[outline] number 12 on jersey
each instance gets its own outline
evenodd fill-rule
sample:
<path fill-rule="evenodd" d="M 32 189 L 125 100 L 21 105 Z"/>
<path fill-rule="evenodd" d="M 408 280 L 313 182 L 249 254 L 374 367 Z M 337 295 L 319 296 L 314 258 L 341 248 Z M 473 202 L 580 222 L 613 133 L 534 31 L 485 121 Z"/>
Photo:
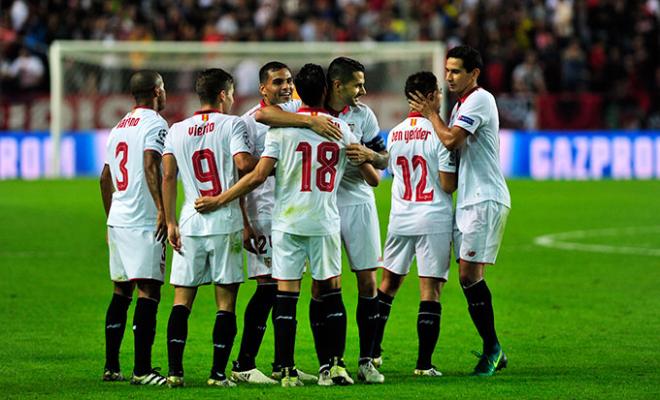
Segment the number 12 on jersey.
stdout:
<path fill-rule="evenodd" d="M 321 165 L 316 171 L 316 176 L 315 183 L 319 190 L 325 192 L 329 192 L 333 191 L 337 172 L 336 167 L 339 161 L 339 147 L 336 143 L 328 142 L 323 142 L 318 145 L 316 157 L 316 161 Z M 313 146 L 307 142 L 300 142 L 296 148 L 296 152 L 302 152 L 302 173 L 301 192 L 308 192 L 312 191 L 311 184 L 312 156 Z"/>
<path fill-rule="evenodd" d="M 433 199 L 434 192 L 432 188 L 427 192 L 423 191 L 426 189 L 427 171 L 427 162 L 421 155 L 414 155 L 412 159 L 412 170 L 415 170 L 419 167 L 421 167 L 421 176 L 415 190 L 415 201 L 422 202 L 432 201 Z M 409 160 L 404 156 L 398 156 L 395 163 L 401 168 L 405 189 L 402 198 L 403 200 L 412 201 L 411 169 Z"/>

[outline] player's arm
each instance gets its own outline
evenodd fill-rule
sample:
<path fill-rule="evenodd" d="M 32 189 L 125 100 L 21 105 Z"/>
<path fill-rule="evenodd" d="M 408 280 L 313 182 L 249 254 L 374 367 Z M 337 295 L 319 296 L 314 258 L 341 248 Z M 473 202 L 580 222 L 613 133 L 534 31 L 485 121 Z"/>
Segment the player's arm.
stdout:
<path fill-rule="evenodd" d="M 439 171 L 438 173 L 441 185 L 442 190 L 448 194 L 452 194 L 457 188 L 457 174 L 448 172 Z"/>
<path fill-rule="evenodd" d="M 202 196 L 195 201 L 195 208 L 198 212 L 203 213 L 211 212 L 250 192 L 260 185 L 263 184 L 273 169 L 277 160 L 272 158 L 262 157 L 257 164 L 253 171 L 244 176 L 234 185 L 224 192 L 217 196 Z"/>
<path fill-rule="evenodd" d="M 106 218 L 109 214 L 110 208 L 111 208 L 112 196 L 114 189 L 112 181 L 112 178 L 108 164 L 105 164 L 101 173 L 100 180 L 100 187 L 102 199 L 106 215 Z"/>
<path fill-rule="evenodd" d="M 256 111 L 255 116 L 256 121 L 274 127 L 292 127 L 309 128 L 321 136 L 330 139 L 340 140 L 342 136 L 341 130 L 335 125 L 330 117 L 323 115 L 307 115 L 287 112 L 276 106 L 263 107 Z"/>
<path fill-rule="evenodd" d="M 177 178 L 177 164 L 176 159 L 173 154 L 165 154 L 163 157 L 163 173 L 162 184 L 163 206 L 165 218 L 167 226 L 168 236 L 168 240 L 176 252 L 181 252 L 181 240 L 178 225 L 176 219 Z"/>
<path fill-rule="evenodd" d="M 252 171 L 255 167 L 259 161 L 259 158 L 255 157 L 249 153 L 245 152 L 239 152 L 233 156 L 234 163 L 236 166 L 240 177 Z"/>
<path fill-rule="evenodd" d="M 257 254 L 257 252 L 253 245 L 253 243 L 257 237 L 251 225 L 248 217 L 246 196 L 242 196 L 239 198 L 239 202 L 243 219 L 244 228 L 243 231 L 243 245 L 245 249 L 252 253 Z"/>
<path fill-rule="evenodd" d="M 167 227 L 164 216 L 162 195 L 161 174 L 161 156 L 158 152 L 150 150 L 146 150 L 143 157 L 144 171 L 148 189 L 156 206 L 157 214 L 156 239 L 161 242 L 165 240 L 167 233 Z"/>
<path fill-rule="evenodd" d="M 387 168 L 389 160 L 389 154 L 384 149 L 378 152 L 364 145 L 355 143 L 347 145 L 347 156 L 351 162 L 358 164 L 369 163 L 378 169 L 382 170 Z"/>
<path fill-rule="evenodd" d="M 380 173 L 376 170 L 372 164 L 368 163 L 364 163 L 359 166 L 360 173 L 368 184 L 373 187 L 377 187 L 380 181 Z"/>
<path fill-rule="evenodd" d="M 408 94 L 412 97 L 408 101 L 411 109 L 420 113 L 432 123 L 436 134 L 445 147 L 449 150 L 453 150 L 461 147 L 470 133 L 461 127 L 457 126 L 450 128 L 447 126 L 438 113 L 431 105 L 431 101 L 425 98 L 420 92 L 416 91 L 417 92 Z"/>

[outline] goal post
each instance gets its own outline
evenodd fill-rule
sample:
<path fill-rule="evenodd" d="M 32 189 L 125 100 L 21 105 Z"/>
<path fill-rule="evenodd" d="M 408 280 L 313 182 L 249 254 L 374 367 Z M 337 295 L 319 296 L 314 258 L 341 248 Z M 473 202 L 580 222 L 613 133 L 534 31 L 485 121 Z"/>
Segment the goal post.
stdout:
<path fill-rule="evenodd" d="M 167 107 L 163 114 L 170 124 L 183 117 L 197 106 L 194 83 L 196 73 L 206 68 L 217 67 L 225 69 L 234 76 L 236 86 L 235 95 L 239 107 L 232 110 L 233 115 L 240 113 L 258 97 L 258 68 L 267 62 L 276 60 L 287 64 L 294 74 L 306 63 L 317 63 L 326 68 L 332 59 L 339 56 L 351 57 L 365 65 L 367 95 L 362 100 L 374 110 L 383 130 L 392 128 L 391 123 L 407 112 L 403 90 L 406 76 L 421 70 L 433 71 L 443 86 L 445 47 L 441 42 L 242 42 L 218 43 L 190 42 L 152 42 L 54 41 L 49 50 L 50 82 L 50 131 L 52 142 L 52 170 L 55 177 L 60 176 L 60 151 L 63 132 L 71 131 L 110 129 L 132 106 L 132 99 L 128 91 L 128 79 L 131 73 L 140 69 L 154 69 L 163 75 L 168 97 Z M 446 96 L 441 113 L 446 116 Z"/>

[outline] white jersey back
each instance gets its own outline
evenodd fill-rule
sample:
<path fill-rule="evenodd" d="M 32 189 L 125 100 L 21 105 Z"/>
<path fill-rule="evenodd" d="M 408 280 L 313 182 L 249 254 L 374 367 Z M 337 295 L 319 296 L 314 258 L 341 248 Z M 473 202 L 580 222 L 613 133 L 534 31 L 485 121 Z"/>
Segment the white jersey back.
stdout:
<path fill-rule="evenodd" d="M 238 176 L 232 157 L 238 153 L 251 151 L 244 120 L 239 117 L 228 115 L 213 110 L 195 113 L 195 115 L 172 126 L 165 142 L 165 154 L 172 154 L 176 159 L 180 177 L 183 183 L 185 197 L 179 221 L 180 233 L 189 236 L 202 236 L 233 233 L 244 226 L 238 199 L 228 205 L 210 213 L 200 214 L 194 208 L 194 201 L 201 196 L 215 196 L 235 184 Z"/>
<path fill-rule="evenodd" d="M 320 236 L 340 232 L 340 220 L 337 206 L 336 195 L 340 182 L 345 171 L 347 162 L 345 149 L 347 144 L 356 142 L 347 124 L 335 117 L 335 121 L 342 131 L 343 137 L 339 142 L 325 140 L 310 129 L 296 128 L 279 128 L 269 130 L 266 139 L 266 145 L 262 157 L 277 158 L 276 175 L 275 204 L 273 211 L 272 229 L 292 234 L 308 236 Z M 301 108 L 298 113 L 310 115 L 325 114 L 323 109 Z"/>
<path fill-rule="evenodd" d="M 390 155 L 389 166 L 393 173 L 393 179 L 391 195 L 391 208 L 388 232 L 400 235 L 411 235 L 446 233 L 452 232 L 453 218 L 452 205 L 452 196 L 442 190 L 438 172 L 456 173 L 456 164 L 453 156 L 442 144 L 435 134 L 431 122 L 418 113 L 411 113 L 407 118 L 389 132 L 387 149 Z"/>
<path fill-rule="evenodd" d="M 144 151 L 153 151 L 162 155 L 164 142 L 168 127 L 166 122 L 155 110 L 142 107 L 137 107 L 126 115 L 111 131 L 108 138 L 105 157 L 111 173 L 114 189 L 111 207 L 107 222 L 108 226 L 142 228 L 155 230 L 156 225 L 157 211 L 154 201 L 149 191 L 144 172 Z"/>
<path fill-rule="evenodd" d="M 499 118 L 495 100 L 491 93 L 481 88 L 477 88 L 458 101 L 452 110 L 449 127 L 458 126 L 466 130 L 470 133 L 460 150 L 457 207 L 462 207 L 482 202 L 488 200 L 492 200 L 510 207 L 510 195 L 500 166 L 499 151 Z"/>
<path fill-rule="evenodd" d="M 337 203 L 339 207 L 375 202 L 372 188 L 366 183 L 360 172 L 358 167 L 349 163 L 346 167 L 346 171 L 340 185 L 337 195 Z M 335 116 L 346 122 L 357 140 L 362 143 L 368 143 L 378 136 L 380 129 L 375 115 L 369 107 L 359 102 L 357 106 L 348 106 L 341 112 Z"/>
<path fill-rule="evenodd" d="M 246 206 L 248 215 L 250 220 L 265 219 L 271 219 L 274 202 L 275 178 L 271 176 L 261 185 L 251 192 L 246 197 Z M 263 100 L 261 102 L 250 109 L 241 117 L 245 122 L 251 147 L 250 151 L 253 156 L 260 157 L 264 150 L 266 134 L 270 126 L 255 121 L 255 112 L 266 105 Z M 293 100 L 278 105 L 282 110 L 294 113 L 299 109 L 302 104 L 300 100 Z"/>

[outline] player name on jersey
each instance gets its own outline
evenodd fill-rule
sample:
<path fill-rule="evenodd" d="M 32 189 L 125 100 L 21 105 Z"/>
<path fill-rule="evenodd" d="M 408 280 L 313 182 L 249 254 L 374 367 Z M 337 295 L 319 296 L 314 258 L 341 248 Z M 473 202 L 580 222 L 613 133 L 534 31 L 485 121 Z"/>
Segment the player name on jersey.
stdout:
<path fill-rule="evenodd" d="M 116 128 L 121 128 L 134 127 L 138 125 L 140 121 L 139 117 L 136 118 L 132 117 L 128 117 L 123 119 L 117 124 Z"/>
<path fill-rule="evenodd" d="M 202 136 L 209 133 L 213 133 L 215 129 L 215 122 L 211 122 L 200 126 L 196 125 L 190 126 L 188 129 L 188 135 L 191 136 Z"/>
<path fill-rule="evenodd" d="M 413 140 L 421 140 L 425 141 L 431 134 L 431 132 L 421 127 L 409 130 L 400 130 L 391 132 L 391 141 L 402 141 L 402 139 L 406 143 Z"/>

